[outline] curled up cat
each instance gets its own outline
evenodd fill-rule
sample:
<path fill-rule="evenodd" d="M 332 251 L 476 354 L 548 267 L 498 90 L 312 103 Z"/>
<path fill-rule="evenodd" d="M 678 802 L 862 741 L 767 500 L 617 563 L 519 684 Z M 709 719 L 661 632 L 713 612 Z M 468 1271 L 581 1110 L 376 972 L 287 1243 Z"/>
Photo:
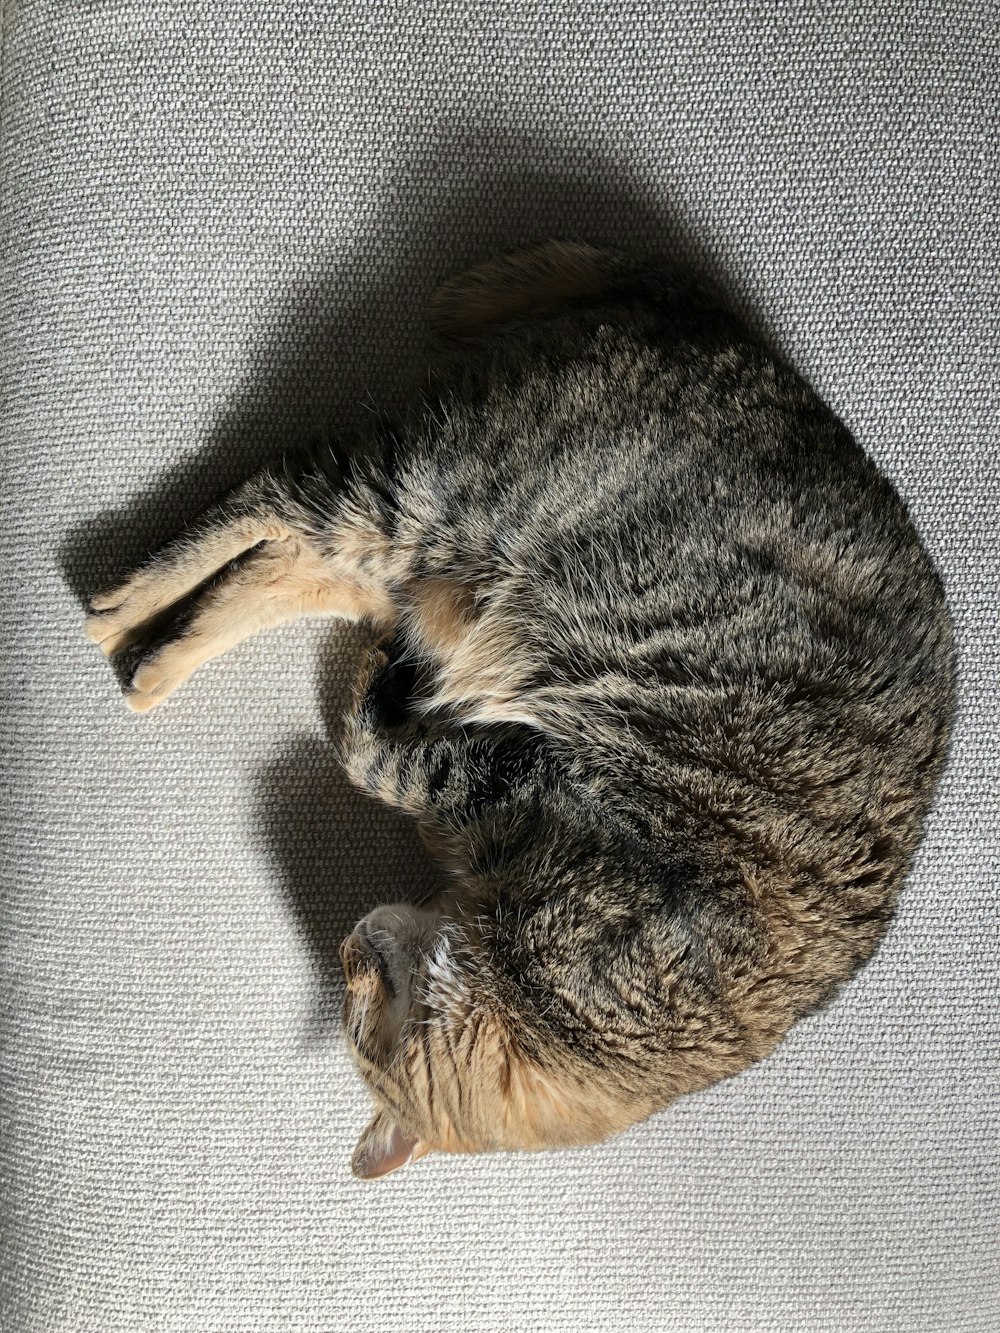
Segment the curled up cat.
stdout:
<path fill-rule="evenodd" d="M 141 643 L 126 702 L 139 713 L 159 705 L 198 668 L 256 631 L 307 615 L 365 621 L 373 637 L 339 741 L 345 769 L 358 787 L 413 816 L 442 869 L 442 890 L 426 903 L 377 906 L 342 944 L 346 1038 L 375 1106 L 353 1158 L 356 1175 L 378 1177 L 428 1153 L 554 1148 L 598 1142 L 768 1055 L 798 1018 L 824 1003 L 875 949 L 890 919 L 945 760 L 955 693 L 952 632 L 939 580 L 895 491 L 829 410 L 715 298 L 679 274 L 581 244 L 556 242 L 492 261 L 442 287 L 430 309 L 442 350 L 410 414 L 265 467 L 114 587 L 92 599 L 86 632 L 109 655 Z"/>

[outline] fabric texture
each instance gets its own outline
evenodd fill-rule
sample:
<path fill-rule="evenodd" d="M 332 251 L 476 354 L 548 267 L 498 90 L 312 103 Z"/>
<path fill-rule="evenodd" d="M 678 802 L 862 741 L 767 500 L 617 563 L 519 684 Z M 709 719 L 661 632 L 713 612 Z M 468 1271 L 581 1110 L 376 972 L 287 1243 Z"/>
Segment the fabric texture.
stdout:
<path fill-rule="evenodd" d="M 288 1330 L 464 1333 L 493 1330 L 973 1333 L 1000 1328 L 1000 884 L 998 480 L 997 25 L 989 5 L 863 0 L 833 6 L 518 0 L 239 0 L 9 0 L 4 11 L 0 127 L 0 443 L 3 465 L 2 1095 L 0 1325 L 5 1330 Z M 398 402 L 421 359 L 424 300 L 442 275 L 506 246 L 561 234 L 679 256 L 722 280 L 761 330 L 817 386 L 897 483 L 943 574 L 958 626 L 962 701 L 950 768 L 891 937 L 857 980 L 751 1073 L 697 1095 L 601 1149 L 550 1155 L 427 1160 L 378 1185 L 353 1180 L 348 1159 L 368 1107 L 340 1040 L 338 942 L 364 910 L 434 882 L 412 830 L 346 787 L 330 743 L 360 644 L 357 633 L 328 625 L 295 626 L 244 645 L 145 720 L 125 712 L 112 670 L 83 638 L 80 602 L 272 450 L 361 419 L 372 402 Z"/>

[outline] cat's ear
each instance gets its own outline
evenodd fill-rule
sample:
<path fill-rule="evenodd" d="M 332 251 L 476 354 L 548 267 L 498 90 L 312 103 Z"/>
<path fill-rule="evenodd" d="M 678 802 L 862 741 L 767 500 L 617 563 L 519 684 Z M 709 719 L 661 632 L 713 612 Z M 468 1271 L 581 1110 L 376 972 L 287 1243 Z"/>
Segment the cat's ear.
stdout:
<path fill-rule="evenodd" d="M 362 1179 L 371 1179 L 384 1176 L 426 1155 L 430 1150 L 430 1146 L 407 1136 L 387 1113 L 379 1110 L 362 1134 L 352 1157 L 352 1170 L 354 1175 Z"/>

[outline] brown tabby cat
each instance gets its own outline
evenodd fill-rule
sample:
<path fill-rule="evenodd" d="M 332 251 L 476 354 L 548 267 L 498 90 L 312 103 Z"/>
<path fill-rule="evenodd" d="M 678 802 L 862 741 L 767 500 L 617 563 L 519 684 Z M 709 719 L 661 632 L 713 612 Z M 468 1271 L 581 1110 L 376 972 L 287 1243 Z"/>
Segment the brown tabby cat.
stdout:
<path fill-rule="evenodd" d="M 453 349 L 410 418 L 258 473 L 93 605 L 86 631 L 110 655 L 165 623 L 134 669 L 127 701 L 137 712 L 154 708 L 204 663 L 258 630 L 307 614 L 366 619 L 378 633 L 346 723 L 342 758 L 355 784 L 413 815 L 448 873 L 449 888 L 428 904 L 379 907 L 343 943 L 348 1039 L 377 1109 L 353 1156 L 356 1174 L 376 1177 L 426 1153 L 548 1148 L 597 1142 L 759 1059 L 871 955 L 887 926 L 945 758 L 953 701 L 953 640 L 939 582 L 897 495 L 830 412 L 733 317 L 683 279 L 583 245 L 555 243 L 489 264 L 443 287 L 432 314 Z"/>

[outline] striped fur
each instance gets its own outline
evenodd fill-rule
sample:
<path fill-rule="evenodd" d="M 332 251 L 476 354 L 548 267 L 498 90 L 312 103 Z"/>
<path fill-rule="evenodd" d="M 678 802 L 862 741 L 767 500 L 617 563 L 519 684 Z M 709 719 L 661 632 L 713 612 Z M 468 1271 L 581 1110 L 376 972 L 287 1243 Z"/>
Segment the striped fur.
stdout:
<path fill-rule="evenodd" d="M 345 767 L 356 785 L 414 817 L 445 870 L 445 888 L 431 904 L 376 908 L 344 943 L 347 1036 L 377 1108 L 354 1157 L 357 1174 L 376 1177 L 430 1152 L 556 1147 L 598 1141 L 768 1054 L 799 1017 L 827 1000 L 877 946 L 893 911 L 945 758 L 955 689 L 951 629 L 940 586 L 899 498 L 832 413 L 715 301 L 674 274 L 566 242 L 498 260 L 446 285 L 434 302 L 434 321 L 453 347 L 408 418 L 378 423 L 359 449 L 319 449 L 256 475 L 114 589 L 95 597 L 86 631 L 110 654 L 162 623 L 135 669 L 127 702 L 141 712 L 157 706 L 195 670 L 256 630 L 310 613 L 365 620 L 374 637 L 341 738 Z"/>

